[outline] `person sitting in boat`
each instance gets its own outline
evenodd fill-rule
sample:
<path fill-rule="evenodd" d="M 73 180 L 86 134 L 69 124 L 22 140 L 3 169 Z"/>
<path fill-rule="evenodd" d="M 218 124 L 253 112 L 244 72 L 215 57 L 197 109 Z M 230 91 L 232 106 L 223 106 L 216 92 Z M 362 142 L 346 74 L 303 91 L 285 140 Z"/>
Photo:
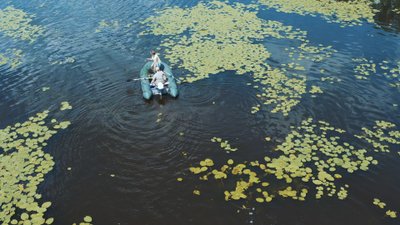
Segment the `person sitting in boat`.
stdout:
<path fill-rule="evenodd" d="M 153 61 L 152 66 L 151 64 L 151 69 L 156 72 L 156 68 L 161 66 L 161 61 L 158 55 L 159 54 L 155 52 L 157 51 L 152 50 L 150 51 L 151 57 L 152 58 L 147 58 L 148 61 Z"/>
<path fill-rule="evenodd" d="M 158 66 L 156 69 L 157 72 L 153 75 L 152 80 L 150 84 L 151 86 L 160 87 L 161 87 L 162 84 L 162 88 L 163 87 L 168 84 L 166 74 L 165 76 L 164 69 L 164 65 L 161 64 L 159 68 Z"/>

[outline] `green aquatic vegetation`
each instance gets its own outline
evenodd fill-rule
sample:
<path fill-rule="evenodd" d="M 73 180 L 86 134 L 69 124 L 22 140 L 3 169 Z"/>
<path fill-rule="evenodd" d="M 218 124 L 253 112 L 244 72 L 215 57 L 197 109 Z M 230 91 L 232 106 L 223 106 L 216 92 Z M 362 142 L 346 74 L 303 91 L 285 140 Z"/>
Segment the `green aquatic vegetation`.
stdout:
<path fill-rule="evenodd" d="M 105 21 L 107 20 L 101 20 L 98 24 L 98 26 L 95 31 L 96 33 L 101 32 L 107 29 L 116 29 L 120 28 L 120 22 L 117 20 Z"/>
<path fill-rule="evenodd" d="M 342 136 L 346 136 L 346 132 L 323 121 L 315 121 L 311 118 L 302 121 L 300 127 L 292 127 L 292 131 L 288 134 L 283 142 L 276 147 L 275 151 L 281 154 L 274 157 L 264 157 L 264 161 L 255 161 L 236 163 L 230 158 L 222 165 L 216 165 L 210 158 L 200 162 L 199 166 L 189 168 L 190 172 L 199 176 L 200 180 L 207 181 L 210 177 L 216 180 L 225 180 L 229 187 L 234 184 L 233 188 L 224 191 L 225 200 L 236 200 L 254 198 L 256 202 L 263 203 L 271 202 L 277 196 L 303 201 L 309 198 L 312 190 L 317 200 L 325 196 L 334 197 L 342 200 L 347 198 L 349 185 L 344 184 L 340 181 L 343 177 L 360 170 L 368 171 L 371 165 L 375 165 L 379 162 L 369 155 L 366 149 L 358 149 L 349 143 L 342 140 Z M 380 122 L 379 125 L 383 127 L 392 127 L 391 124 Z M 275 186 L 283 182 L 284 186 Z M 269 184 L 274 180 L 274 185 Z"/>
<path fill-rule="evenodd" d="M 61 101 L 61 105 L 60 109 L 61 111 L 68 110 L 72 109 L 72 107 L 67 101 L 63 101 L 62 103 Z"/>
<path fill-rule="evenodd" d="M 386 213 L 386 215 L 390 217 L 391 218 L 397 218 L 397 212 L 392 210 L 387 210 Z"/>
<path fill-rule="evenodd" d="M 260 106 L 258 103 L 257 105 L 252 107 L 251 109 L 251 113 L 253 114 L 258 112 L 259 110 L 260 112 Z"/>
<path fill-rule="evenodd" d="M 7 64 L 9 59 L 5 56 L 2 54 L 0 54 L 0 66 L 5 65 Z"/>
<path fill-rule="evenodd" d="M 294 190 L 293 188 L 289 186 L 286 189 L 278 191 L 278 194 L 283 197 L 286 198 L 291 198 L 295 200 L 304 201 L 307 195 L 308 191 L 309 190 L 305 188 L 301 189 L 301 191 Z"/>
<path fill-rule="evenodd" d="M 213 137 L 212 139 L 211 137 L 211 142 L 218 143 L 219 143 L 221 148 L 227 152 L 231 152 L 239 150 L 236 148 L 232 148 L 228 141 L 217 137 Z"/>
<path fill-rule="evenodd" d="M 0 66 L 4 65 L 8 65 L 13 69 L 17 68 L 18 66 L 22 64 L 22 59 L 23 55 L 22 50 L 16 49 L 7 49 L 4 53 L 0 53 Z"/>
<path fill-rule="evenodd" d="M 326 193 L 329 197 L 336 195 L 341 199 L 346 198 L 347 186 L 339 187 L 335 181 L 343 177 L 345 172 L 352 173 L 358 170 L 368 170 L 370 165 L 378 162 L 371 157 L 366 155 L 367 151 L 364 149 L 358 149 L 346 142 L 341 142 L 339 134 L 346 133 L 341 129 L 335 128 L 323 121 L 319 121 L 316 123 L 311 119 L 303 120 L 301 126 L 289 133 L 284 142 L 275 149 L 283 154 L 276 158 L 272 159 L 271 163 L 267 164 L 265 171 L 274 174 L 277 179 L 284 179 L 287 183 L 291 183 L 293 179 L 299 179 L 307 183 L 312 182 L 316 187 L 317 193 L 315 198 L 320 198 Z"/>
<path fill-rule="evenodd" d="M 377 206 L 382 209 L 384 209 L 386 207 L 386 203 L 383 202 L 377 198 L 374 198 L 373 200 L 373 204 Z M 393 210 L 388 210 L 385 212 L 386 216 L 389 216 L 391 218 L 397 218 L 397 212 Z"/>
<path fill-rule="evenodd" d="M 382 75 L 388 79 L 390 83 L 389 82 L 390 86 L 397 88 L 400 88 L 400 61 L 396 61 L 398 62 L 384 60 L 380 62 L 377 63 L 372 60 L 369 60 L 365 58 L 356 58 L 358 59 L 353 59 L 354 62 L 358 63 L 355 67 L 354 69 L 355 75 L 357 79 L 368 79 L 370 75 L 374 75 L 377 74 Z"/>
<path fill-rule="evenodd" d="M 377 206 L 382 209 L 385 207 L 386 207 L 386 203 L 385 203 L 380 200 L 376 198 L 373 199 L 373 204 Z"/>
<path fill-rule="evenodd" d="M 74 223 L 71 225 L 93 225 L 92 221 L 93 221 L 92 217 L 90 216 L 85 216 L 83 219 L 83 221 L 79 223 Z"/>
<path fill-rule="evenodd" d="M 285 48 L 285 50 L 289 52 L 289 57 L 293 60 L 303 60 L 307 59 L 312 61 L 315 62 L 320 62 L 327 58 L 330 58 L 333 54 L 337 52 L 337 50 L 333 49 L 332 46 L 324 46 L 320 44 L 319 46 L 314 46 L 310 45 L 308 40 L 307 40 L 299 46 L 295 48 L 296 47 Z"/>
<path fill-rule="evenodd" d="M 212 1 L 208 3 L 201 3 L 191 8 L 182 8 L 174 7 L 163 10 L 156 16 L 152 16 L 141 22 L 151 28 L 141 34 L 168 35 L 177 35 L 182 34 L 187 31 L 191 32 L 191 37 L 200 39 L 221 41 L 231 43 L 238 41 L 248 42 L 257 39 L 262 39 L 266 36 L 271 36 L 280 39 L 284 38 L 305 40 L 306 32 L 293 29 L 291 26 L 285 26 L 281 23 L 277 21 L 268 21 L 258 18 L 256 11 L 249 11 L 255 8 L 254 5 L 246 5 L 238 3 L 232 6 L 220 1 Z"/>
<path fill-rule="evenodd" d="M 31 24 L 32 20 L 34 16 L 30 15 L 19 9 L 17 9 L 12 6 L 9 6 L 4 9 L 0 10 L 0 31 L 9 37 L 26 41 L 33 42 L 43 33 L 44 29 L 40 26 Z"/>
<path fill-rule="evenodd" d="M 207 78 L 211 75 L 226 71 L 234 71 L 238 74 L 252 74 L 255 82 L 262 80 L 260 84 L 265 83 L 266 85 L 255 85 L 264 93 L 274 93 L 270 98 L 270 104 L 277 104 L 273 112 L 282 112 L 287 115 L 291 108 L 299 103 L 301 95 L 305 93 L 305 78 L 288 78 L 283 70 L 279 74 L 265 63 L 271 55 L 263 44 L 256 43 L 267 38 L 290 40 L 295 40 L 299 47 L 294 49 L 292 58 L 301 59 L 309 59 L 313 61 L 318 61 L 331 56 L 333 51 L 331 47 L 311 46 L 306 38 L 307 32 L 285 25 L 278 21 L 264 20 L 257 17 L 256 6 L 237 3 L 232 6 L 220 1 L 213 1 L 206 3 L 201 3 L 191 8 L 185 8 L 173 7 L 162 10 L 155 16 L 151 16 L 142 22 L 147 28 L 141 35 L 161 35 L 166 36 L 161 43 L 167 53 L 166 57 L 171 64 L 187 70 L 189 74 L 181 78 L 182 81 L 190 83 Z M 288 63 L 290 69 L 305 71 L 304 67 L 297 63 Z M 250 110 L 254 113 L 258 111 L 256 106 Z M 273 73 L 272 79 L 265 77 Z M 285 103 L 286 99 L 291 102 Z"/>
<path fill-rule="evenodd" d="M 235 70 L 237 74 L 242 74 L 261 68 L 261 66 L 270 57 L 270 53 L 266 51 L 263 45 L 244 42 L 228 43 L 220 43 L 214 40 L 199 40 L 194 41 L 194 37 L 189 39 L 184 35 L 178 42 L 170 41 L 166 41 L 161 45 L 165 47 L 172 46 L 167 57 L 173 65 L 178 65 L 179 68 L 185 68 L 191 73 L 180 80 L 190 83 L 203 79 L 208 78 L 210 74 L 216 74 L 228 70 Z"/>
<path fill-rule="evenodd" d="M 281 64 L 281 66 L 286 67 L 291 70 L 300 71 L 305 71 L 306 69 L 301 64 L 293 62 L 286 64 Z"/>
<path fill-rule="evenodd" d="M 27 121 L 8 126 L 0 130 L 0 168 L 0 182 L 1 186 L 0 193 L 0 204 L 3 208 L 0 212 L 0 221 L 4 224 L 51 224 L 54 219 L 52 218 L 45 219 L 45 213 L 52 203 L 41 201 L 42 194 L 37 193 L 38 185 L 44 181 L 44 176 L 54 167 L 54 161 L 52 156 L 42 149 L 47 145 L 47 141 L 58 132 L 56 127 L 60 124 L 56 121 L 52 120 L 51 125 L 46 125 L 46 121 L 49 111 L 46 110 L 31 117 Z M 62 126 L 61 129 L 67 128 L 67 126 Z"/>
<path fill-rule="evenodd" d="M 200 195 L 201 194 L 200 191 L 196 189 L 197 190 L 193 190 L 193 194 L 196 195 Z"/>
<path fill-rule="evenodd" d="M 343 81 L 339 78 L 329 76 L 327 77 L 323 77 L 319 78 L 321 79 L 321 81 L 325 82 L 325 81 L 330 83 L 331 84 L 336 83 L 334 82 L 339 82 Z"/>
<path fill-rule="evenodd" d="M 373 74 L 376 74 L 376 64 L 371 60 L 369 60 L 365 58 L 356 58 L 358 59 L 353 59 L 353 62 L 357 62 L 358 63 L 354 69 L 356 79 L 368 79 L 369 76 Z"/>
<path fill-rule="evenodd" d="M 372 6 L 372 2 L 368 0 L 339 1 L 332 0 L 257 0 L 262 4 L 270 8 L 274 8 L 278 11 L 286 13 L 295 13 L 301 15 L 309 15 L 314 16 L 319 15 L 329 22 L 339 23 L 343 26 L 348 26 L 361 25 L 362 21 L 365 20 L 371 23 L 375 22 L 373 18 L 376 12 Z"/>
<path fill-rule="evenodd" d="M 379 63 L 381 70 L 383 70 L 383 75 L 387 77 L 390 81 L 391 80 L 390 86 L 397 88 L 400 88 L 400 60 L 396 62 L 398 63 L 393 62 L 383 61 Z M 392 64 L 392 66 L 389 65 Z"/>
<path fill-rule="evenodd" d="M 369 143 L 373 146 L 375 152 L 382 152 L 389 153 L 390 151 L 389 144 L 391 144 L 400 145 L 400 131 L 395 128 L 397 128 L 395 124 L 389 122 L 383 121 L 375 121 L 375 126 L 374 126 L 370 129 L 363 127 L 362 129 L 363 133 L 359 135 L 354 136 L 365 141 Z"/>
<path fill-rule="evenodd" d="M 322 89 L 320 87 L 316 86 L 312 85 L 314 86 L 311 86 L 311 88 L 309 92 L 310 93 L 312 94 L 323 93 Z"/>
<path fill-rule="evenodd" d="M 210 159 L 206 159 L 202 161 L 200 161 L 199 165 L 201 166 L 197 167 L 190 167 L 189 169 L 192 173 L 197 174 L 204 172 L 208 170 L 208 167 L 212 167 L 214 164 L 214 162 Z"/>
<path fill-rule="evenodd" d="M 273 105 L 272 113 L 282 112 L 284 116 L 288 116 L 291 109 L 299 103 L 302 97 L 302 95 L 306 93 L 306 77 L 293 75 L 293 77 L 288 77 L 284 71 L 276 68 L 277 69 L 270 69 L 263 73 L 254 74 L 255 81 L 262 85 L 260 92 L 257 96 L 265 105 Z"/>

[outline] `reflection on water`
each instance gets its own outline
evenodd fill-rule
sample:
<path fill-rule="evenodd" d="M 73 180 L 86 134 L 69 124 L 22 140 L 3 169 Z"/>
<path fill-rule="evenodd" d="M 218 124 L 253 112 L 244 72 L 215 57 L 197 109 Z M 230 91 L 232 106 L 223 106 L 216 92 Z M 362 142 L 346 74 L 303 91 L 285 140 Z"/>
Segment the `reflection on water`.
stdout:
<path fill-rule="evenodd" d="M 399 31 L 400 29 L 400 1 L 396 0 L 378 0 L 380 1 L 376 1 L 376 8 L 380 10 L 376 13 L 375 20 L 377 23 L 383 26 L 383 29 L 390 31 L 391 30 Z"/>
<path fill-rule="evenodd" d="M 400 59 L 399 14 L 392 10 L 400 8 L 399 0 L 377 1 L 372 5 L 379 10 L 374 18 L 377 24 L 364 23 L 358 26 L 341 28 L 338 23 L 329 23 L 320 17 L 285 13 L 262 7 L 254 14 L 262 21 L 276 21 L 270 28 L 293 26 L 308 34 L 303 41 L 311 46 L 332 46 L 333 52 L 320 61 L 306 58 L 291 64 L 301 52 L 298 48 L 302 43 L 297 40 L 281 39 L 272 36 L 260 37 L 254 31 L 250 44 L 269 51 L 264 66 L 282 73 L 285 82 L 275 84 L 285 93 L 298 86 L 285 86 L 287 80 L 305 79 L 300 100 L 285 117 L 281 112 L 271 113 L 274 107 L 263 104 L 263 79 L 273 82 L 263 75 L 256 82 L 251 70 L 235 75 L 236 68 L 229 70 L 217 69 L 219 73 L 191 83 L 181 83 L 179 99 L 167 98 L 144 101 L 137 78 L 150 49 L 159 49 L 163 60 L 174 53 L 159 45 L 165 42 L 164 36 L 139 35 L 145 28 L 140 22 L 167 7 L 197 7 L 199 1 L 106 1 L 90 0 L 32 1 L 15 0 L 0 2 L 0 10 L 10 6 L 22 11 L 33 20 L 27 24 L 40 27 L 41 33 L 33 42 L 0 31 L 0 129 L 27 120 L 38 112 L 49 110 L 49 117 L 62 121 L 71 121 L 70 125 L 48 140 L 43 152 L 52 156 L 55 163 L 53 170 L 47 173 L 37 192 L 42 194 L 39 203 L 52 202 L 45 214 L 45 218 L 55 218 L 54 224 L 71 224 L 78 221 L 93 219 L 94 224 L 319 224 L 398 224 L 398 219 L 389 218 L 393 213 L 387 210 L 400 211 L 399 145 L 394 143 L 384 144 L 390 153 L 375 152 L 369 143 L 377 143 L 380 132 L 375 121 L 388 121 L 400 127 L 400 93 L 395 84 L 398 80 L 397 63 Z M 359 150 L 363 148 L 369 152 L 362 160 L 355 162 L 361 169 L 351 174 L 335 167 L 341 176 L 337 191 L 344 200 L 324 197 L 315 200 L 315 192 L 307 193 L 305 201 L 293 200 L 305 195 L 303 189 L 312 189 L 316 185 L 292 179 L 291 187 L 302 187 L 295 193 L 273 177 L 259 177 L 270 184 L 267 196 L 256 191 L 256 183 L 246 191 L 247 199 L 231 200 L 235 194 L 236 180 L 222 174 L 221 165 L 233 163 L 254 164 L 267 156 L 283 160 L 291 165 L 298 165 L 291 155 L 309 157 L 300 147 L 292 153 L 285 148 L 292 140 L 297 147 L 307 138 L 306 133 L 296 142 L 297 138 L 286 138 L 308 118 L 329 123 L 333 127 L 346 131 L 349 135 L 338 136 Z M 203 159 L 212 159 L 217 171 L 210 175 L 221 179 L 205 181 L 190 173 L 189 168 L 198 166 Z M 358 80 L 356 76 L 363 72 L 359 64 L 376 65 L 367 79 Z M 173 68 L 175 76 L 182 78 L 197 69 L 180 68 L 179 60 Z M 183 46 L 179 48 L 180 56 L 196 58 L 195 45 L 189 55 Z M 276 167 L 276 172 L 282 170 L 282 176 L 296 172 Z M 272 195 L 279 196 L 279 191 L 289 198 L 275 197 L 270 203 L 266 203 Z M 374 197 L 387 204 L 382 210 Z M 199 23 L 210 16 L 196 15 Z M 225 190 L 230 191 L 229 201 L 225 201 Z M 323 172 L 320 179 L 332 179 Z M 330 162 L 328 158 L 321 158 L 321 164 Z M 210 60 L 205 52 L 201 52 L 205 61 Z M 313 177 L 319 178 L 317 172 L 313 170 Z M 203 32 L 209 32 L 209 27 L 203 27 Z M 328 140 L 329 145 L 334 145 L 335 140 Z M 238 41 L 232 35 L 229 40 Z M 200 195 L 192 194 L 197 189 Z M 359 62 L 352 59 L 364 59 Z M 311 158 L 313 163 L 319 160 Z"/>

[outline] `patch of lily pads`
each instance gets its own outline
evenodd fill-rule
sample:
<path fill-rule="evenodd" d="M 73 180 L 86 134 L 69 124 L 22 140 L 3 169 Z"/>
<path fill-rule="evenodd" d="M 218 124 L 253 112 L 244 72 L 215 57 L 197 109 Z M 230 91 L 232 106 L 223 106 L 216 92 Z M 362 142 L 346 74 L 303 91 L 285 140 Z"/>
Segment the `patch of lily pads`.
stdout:
<path fill-rule="evenodd" d="M 34 15 L 27 14 L 27 13 L 20 9 L 14 8 L 13 6 L 9 6 L 0 10 L 0 32 L 4 34 L 9 37 L 25 41 L 34 42 L 37 38 L 43 34 L 44 30 L 42 26 L 32 24 L 32 20 L 34 17 Z"/>
<path fill-rule="evenodd" d="M 132 21 L 134 22 L 132 23 L 123 23 L 122 21 L 118 20 L 101 20 L 98 24 L 97 28 L 95 29 L 95 33 L 99 33 L 105 31 L 113 31 L 117 30 L 121 28 L 129 28 L 133 26 L 133 23 L 134 23 L 138 22 L 136 21 Z"/>
<path fill-rule="evenodd" d="M 93 225 L 93 220 L 91 216 L 85 216 L 83 219 L 83 221 L 79 223 L 74 223 L 71 225 Z"/>
<path fill-rule="evenodd" d="M 358 171 L 369 171 L 372 165 L 377 165 L 378 161 L 372 156 L 378 142 L 381 146 L 385 142 L 389 142 L 395 145 L 400 145 L 399 132 L 394 124 L 384 121 L 377 121 L 371 132 L 366 132 L 367 128 L 363 128 L 363 134 L 354 136 L 363 138 L 367 134 L 374 133 L 375 142 L 369 142 L 368 148 L 357 147 L 346 141 L 355 138 L 342 129 L 336 128 L 324 121 L 316 121 L 310 118 L 302 121 L 301 125 L 297 127 L 292 127 L 292 131 L 287 135 L 283 142 L 276 147 L 274 157 L 266 156 L 261 160 L 235 163 L 233 159 L 228 159 L 225 163 L 218 165 L 210 158 L 201 161 L 198 166 L 189 167 L 190 172 L 198 176 L 200 180 L 207 181 L 211 179 L 222 180 L 227 189 L 224 191 L 225 201 L 247 199 L 262 203 L 268 203 L 278 196 L 300 201 L 304 201 L 314 196 L 314 200 L 324 197 L 334 197 L 342 200 L 347 198 L 349 186 L 341 180 Z M 388 216 L 392 217 L 397 213 L 390 211 Z M 380 206 L 384 205 L 376 202 Z"/>
<path fill-rule="evenodd" d="M 280 12 L 289 13 L 295 13 L 301 15 L 320 16 L 326 20 L 330 23 L 339 23 L 342 27 L 347 26 L 361 25 L 363 21 L 366 21 L 372 23 L 374 22 L 374 17 L 377 10 L 373 9 L 372 1 L 368 0 L 353 0 L 349 1 L 329 0 L 258 0 L 258 2 L 268 7 L 273 8 Z"/>
<path fill-rule="evenodd" d="M 68 103 L 70 102 L 64 101 L 60 103 L 62 104 L 61 105 L 60 109 L 61 111 L 68 110 L 72 109 L 72 106 Z"/>
<path fill-rule="evenodd" d="M 218 143 L 219 143 L 220 147 L 227 152 L 233 152 L 239 150 L 236 148 L 231 147 L 230 143 L 228 142 L 230 141 L 224 140 L 222 138 L 214 137 L 212 139 L 211 137 L 211 142 Z"/>
<path fill-rule="evenodd" d="M 30 117 L 27 121 L 8 126 L 0 130 L 0 186 L 0 204 L 2 208 L 0 212 L 0 220 L 4 224 L 53 224 L 54 218 L 45 218 L 45 213 L 51 205 L 51 202 L 41 200 L 42 195 L 38 193 L 38 185 L 44 181 L 45 175 L 51 171 L 54 165 L 54 161 L 52 156 L 44 151 L 44 147 L 47 146 L 47 141 L 61 129 L 66 129 L 71 122 L 65 121 L 60 122 L 54 119 L 49 122 L 47 118 L 49 113 L 47 110 Z"/>
<path fill-rule="evenodd" d="M 22 50 L 18 49 L 8 49 L 3 53 L 0 52 L 0 66 L 7 65 L 8 65 L 13 69 L 17 68 L 22 63 L 22 59 L 23 55 Z"/>
<path fill-rule="evenodd" d="M 386 203 L 385 203 L 379 199 L 378 198 L 374 198 L 373 200 L 373 204 L 379 207 L 380 209 L 384 209 L 386 207 Z M 385 213 L 385 215 L 389 217 L 395 219 L 393 218 L 397 218 L 397 213 L 399 212 L 392 210 L 387 210 Z"/>
<path fill-rule="evenodd" d="M 356 58 L 352 61 L 356 63 L 356 64 L 353 70 L 356 78 L 362 80 L 366 80 L 375 75 L 380 75 L 387 78 L 391 87 L 400 88 L 400 61 L 395 62 L 395 61 L 384 60 L 380 62 L 376 62 L 373 60 L 369 60 L 365 58 Z"/>
<path fill-rule="evenodd" d="M 389 122 L 383 121 L 375 121 L 375 125 L 370 129 L 363 127 L 362 129 L 363 133 L 355 136 L 360 139 L 365 141 L 372 145 L 375 152 L 379 152 L 390 153 L 390 145 L 400 145 L 400 132 L 397 128 L 395 124 Z"/>
<path fill-rule="evenodd" d="M 312 46 L 306 38 L 307 32 L 285 25 L 281 22 L 261 19 L 257 15 L 258 6 L 252 4 L 248 5 L 237 3 L 230 5 L 224 2 L 217 1 L 205 2 L 190 8 L 171 7 L 160 11 L 155 16 L 151 16 L 142 22 L 148 28 L 140 35 L 160 35 L 164 37 L 161 44 L 165 49 L 167 60 L 174 65 L 187 70 L 189 74 L 180 78 L 181 80 L 190 83 L 207 78 L 212 74 L 216 74 L 225 71 L 234 71 L 238 74 L 251 74 L 256 82 L 262 96 L 266 97 L 264 103 L 273 105 L 272 112 L 282 112 L 285 116 L 296 105 L 300 102 L 302 94 L 306 93 L 306 76 L 294 77 L 287 74 L 285 70 L 269 66 L 266 61 L 272 56 L 260 41 L 270 38 L 281 40 L 288 40 L 299 45 L 292 49 L 287 49 L 291 59 L 301 62 L 305 60 L 319 62 L 336 52 L 329 46 Z M 301 65 L 297 63 L 288 63 L 295 69 L 305 69 Z M 253 108 L 252 112 L 256 112 L 260 109 Z"/>

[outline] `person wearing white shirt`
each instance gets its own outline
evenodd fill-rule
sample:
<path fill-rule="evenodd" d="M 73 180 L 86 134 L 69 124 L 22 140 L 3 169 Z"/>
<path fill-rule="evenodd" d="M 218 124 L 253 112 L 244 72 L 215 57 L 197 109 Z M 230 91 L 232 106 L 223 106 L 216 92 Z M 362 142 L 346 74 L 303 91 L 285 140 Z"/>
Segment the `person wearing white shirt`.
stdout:
<path fill-rule="evenodd" d="M 146 60 L 153 61 L 152 65 L 151 66 L 152 70 L 155 71 L 156 71 L 156 68 L 161 66 L 161 61 L 158 55 L 158 53 L 157 53 L 153 50 L 150 51 L 151 57 L 152 58 L 149 58 Z"/>
<path fill-rule="evenodd" d="M 150 84 L 152 86 L 154 86 L 158 88 L 162 86 L 163 88 L 167 83 L 167 78 L 164 72 L 164 67 L 161 63 L 160 67 L 157 67 L 156 70 L 157 72 L 153 75 L 152 80 Z M 162 89 L 161 87 L 160 89 Z"/>

